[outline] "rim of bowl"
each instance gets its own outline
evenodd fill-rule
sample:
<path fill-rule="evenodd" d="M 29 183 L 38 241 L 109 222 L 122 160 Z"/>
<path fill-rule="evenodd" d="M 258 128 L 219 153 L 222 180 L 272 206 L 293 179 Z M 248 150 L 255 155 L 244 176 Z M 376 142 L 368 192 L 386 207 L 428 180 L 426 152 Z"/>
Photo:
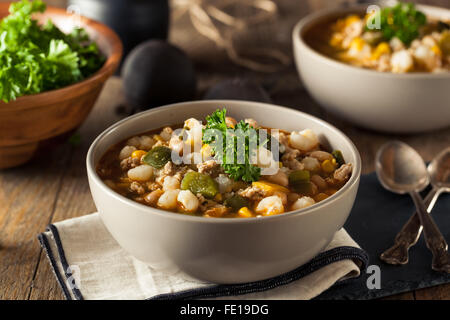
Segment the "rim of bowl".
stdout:
<path fill-rule="evenodd" d="M 317 20 L 334 15 L 342 15 L 350 13 L 357 13 L 366 9 L 368 5 L 356 5 L 348 7 L 341 7 L 327 8 L 308 14 L 297 22 L 292 31 L 292 36 L 294 47 L 299 47 L 303 48 L 317 59 L 330 66 L 346 71 L 352 71 L 364 75 L 380 77 L 390 77 L 402 79 L 445 79 L 450 78 L 450 72 L 436 73 L 427 72 L 405 73 L 401 73 L 383 72 L 350 65 L 333 59 L 319 52 L 311 47 L 304 39 L 303 30 L 308 27 L 317 23 Z M 428 11 L 440 11 L 445 12 L 450 16 L 450 9 L 440 7 L 424 5 L 416 5 L 418 9 L 424 9 L 427 16 L 432 16 Z"/>
<path fill-rule="evenodd" d="M 35 94 L 31 94 L 18 97 L 16 100 L 13 100 L 8 103 L 1 103 L 0 110 L 6 110 L 10 109 L 15 110 L 21 110 L 42 107 L 38 104 L 26 104 L 30 101 L 38 98 L 51 100 L 53 95 L 58 95 L 65 96 L 69 93 L 75 92 L 82 87 L 87 86 L 92 83 L 94 83 L 104 77 L 108 77 L 114 73 L 119 64 L 122 57 L 123 49 L 122 42 L 117 34 L 110 28 L 104 24 L 80 15 L 82 27 L 88 27 L 97 30 L 100 37 L 111 39 L 108 41 L 111 45 L 111 52 L 106 56 L 106 60 L 101 68 L 87 78 L 83 80 L 64 87 Z M 49 6 L 48 5 L 43 15 L 44 17 L 46 13 L 69 17 L 70 15 L 65 9 Z M 0 7 L 8 7 L 12 2 L 0 3 Z M 22 105 L 15 105 L 19 103 Z"/>
<path fill-rule="evenodd" d="M 94 140 L 89 148 L 86 158 L 87 173 L 94 181 L 102 191 L 122 202 L 133 207 L 140 209 L 148 210 L 148 214 L 155 214 L 162 215 L 169 218 L 195 221 L 203 223 L 256 223 L 278 219 L 287 219 L 299 215 L 304 215 L 312 212 L 324 205 L 332 202 L 340 197 L 346 196 L 352 186 L 359 183 L 362 168 L 360 155 L 354 143 L 341 131 L 334 126 L 327 122 L 304 112 L 286 107 L 266 103 L 236 100 L 197 100 L 186 102 L 176 103 L 163 106 L 144 111 L 128 117 L 117 122 L 106 129 Z M 107 136 L 120 127 L 125 123 L 151 113 L 167 109 L 176 109 L 187 106 L 191 104 L 210 104 L 213 102 L 222 105 L 231 104 L 255 104 L 274 109 L 282 109 L 288 112 L 295 113 L 299 113 L 308 120 L 314 121 L 327 128 L 337 135 L 348 144 L 355 159 L 352 175 L 345 185 L 334 194 L 326 199 L 319 202 L 309 207 L 297 210 L 286 212 L 278 215 L 247 218 L 208 218 L 197 216 L 186 215 L 147 206 L 127 198 L 116 192 L 106 185 L 98 175 L 95 169 L 94 156 L 94 151 L 99 143 Z"/>

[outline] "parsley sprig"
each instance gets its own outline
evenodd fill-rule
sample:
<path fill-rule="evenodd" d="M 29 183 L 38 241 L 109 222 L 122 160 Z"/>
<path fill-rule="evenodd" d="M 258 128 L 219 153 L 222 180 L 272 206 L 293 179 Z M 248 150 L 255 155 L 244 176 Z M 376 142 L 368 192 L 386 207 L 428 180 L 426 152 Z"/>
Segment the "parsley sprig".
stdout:
<path fill-rule="evenodd" d="M 366 25 L 366 31 L 381 31 L 384 39 L 388 41 L 395 37 L 399 38 L 404 44 L 408 45 L 419 36 L 420 29 L 427 21 L 425 14 L 417 10 L 414 3 L 399 3 L 392 7 L 386 7 L 369 18 L 372 22 L 379 14 L 381 30 L 369 29 Z"/>
<path fill-rule="evenodd" d="M 0 99 L 7 102 L 23 95 L 32 94 L 63 87 L 84 79 L 98 70 L 103 64 L 105 59 L 99 52 L 97 45 L 89 40 L 88 36 L 84 29 L 76 28 L 69 34 L 65 34 L 49 20 L 42 26 L 31 16 L 35 13 L 43 13 L 47 6 L 40 0 L 31 1 L 23 0 L 11 4 L 9 9 L 10 14 L 0 21 Z"/>
<path fill-rule="evenodd" d="M 267 143 L 267 141 L 261 142 L 259 140 L 258 131 L 247 123 L 241 120 L 234 128 L 228 128 L 225 121 L 226 115 L 226 109 L 218 109 L 212 114 L 206 117 L 207 122 L 203 134 L 203 143 L 211 145 L 213 150 L 214 156 L 221 164 L 225 172 L 233 179 L 237 181 L 242 180 L 248 182 L 257 181 L 261 175 L 261 169 L 253 164 L 250 160 L 254 158 L 256 151 L 249 147 Z M 217 136 L 214 132 L 214 129 L 221 133 L 222 139 L 221 143 L 217 141 Z M 237 161 L 238 157 L 243 157 L 245 161 Z M 231 150 L 234 152 L 229 152 Z"/>

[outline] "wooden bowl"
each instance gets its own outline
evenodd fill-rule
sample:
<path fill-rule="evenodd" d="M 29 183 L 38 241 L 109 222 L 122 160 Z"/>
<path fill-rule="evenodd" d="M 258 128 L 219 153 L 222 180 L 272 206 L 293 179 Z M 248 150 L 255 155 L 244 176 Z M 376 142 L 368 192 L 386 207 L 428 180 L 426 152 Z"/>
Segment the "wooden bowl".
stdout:
<path fill-rule="evenodd" d="M 106 26 L 98 22 L 82 17 L 69 14 L 63 9 L 47 7 L 46 13 L 35 16 L 41 22 L 51 19 L 63 32 L 70 32 L 74 26 L 83 27 L 99 47 L 100 51 L 105 55 L 107 59 L 101 69 L 87 79 L 63 88 L 32 95 L 22 96 L 8 103 L 0 102 L 0 169 L 18 166 L 30 160 L 37 148 L 40 142 L 75 129 L 84 121 L 92 108 L 102 89 L 105 82 L 115 71 L 119 65 L 122 54 L 122 43 L 116 33 Z M 0 18 L 7 16 L 10 3 L 0 3 Z"/>

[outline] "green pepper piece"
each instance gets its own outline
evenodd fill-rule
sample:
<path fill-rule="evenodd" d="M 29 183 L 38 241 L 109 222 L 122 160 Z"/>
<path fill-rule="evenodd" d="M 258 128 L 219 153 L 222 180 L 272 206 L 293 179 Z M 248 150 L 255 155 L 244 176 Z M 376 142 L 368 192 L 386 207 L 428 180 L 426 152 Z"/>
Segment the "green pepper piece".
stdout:
<path fill-rule="evenodd" d="M 342 166 L 340 165 L 345 164 L 345 160 L 344 159 L 341 151 L 340 150 L 336 150 L 332 152 L 332 154 L 339 166 Z"/>
<path fill-rule="evenodd" d="M 291 185 L 295 185 L 301 183 L 305 183 L 310 181 L 310 172 L 306 170 L 297 170 L 292 172 L 291 172 L 289 176 L 289 184 Z"/>
<path fill-rule="evenodd" d="M 298 183 L 297 183 L 291 187 L 293 191 L 302 195 L 310 196 L 312 193 L 312 186 L 311 182 L 300 182 Z"/>
<path fill-rule="evenodd" d="M 171 158 L 171 149 L 167 147 L 163 146 L 157 146 L 150 150 L 142 159 L 143 162 L 154 167 L 158 169 L 162 168 Z"/>
<path fill-rule="evenodd" d="M 181 190 L 189 190 L 195 195 L 199 193 L 208 198 L 212 198 L 218 193 L 218 189 L 217 182 L 209 176 L 209 175 L 193 171 L 185 174 L 184 178 L 181 182 Z"/>
<path fill-rule="evenodd" d="M 239 195 L 234 195 L 224 201 L 224 205 L 231 208 L 236 211 L 243 207 L 247 207 L 250 205 L 249 204 L 248 200 L 243 197 Z"/>

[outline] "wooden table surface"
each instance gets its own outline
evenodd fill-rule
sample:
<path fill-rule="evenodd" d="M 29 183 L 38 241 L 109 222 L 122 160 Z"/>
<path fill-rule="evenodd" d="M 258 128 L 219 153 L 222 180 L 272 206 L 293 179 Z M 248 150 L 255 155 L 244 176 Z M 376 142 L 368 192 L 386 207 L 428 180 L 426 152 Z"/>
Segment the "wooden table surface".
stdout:
<path fill-rule="evenodd" d="M 87 214 L 96 210 L 89 190 L 85 166 L 85 158 L 88 147 L 95 137 L 108 126 L 124 117 L 121 106 L 124 102 L 121 79 L 113 76 L 107 83 L 91 114 L 78 131 L 81 136 L 81 143 L 76 146 L 66 142 L 42 148 L 31 162 L 18 168 L 0 171 L 0 299 L 64 299 L 45 256 L 37 240 L 37 234 L 45 230 L 47 224 Z M 426 161 L 430 161 L 439 151 L 450 145 L 450 129 L 414 135 L 392 135 L 365 130 L 330 115 L 316 104 L 302 87 L 293 65 L 281 72 L 274 74 L 265 74 L 252 72 L 232 64 L 225 55 L 206 39 L 196 33 L 186 19 L 182 18 L 172 24 L 170 40 L 185 50 L 194 61 L 198 73 L 199 87 L 199 98 L 206 88 L 222 79 L 240 76 L 250 77 L 268 86 L 274 103 L 290 107 L 310 113 L 332 123 L 345 132 L 355 143 L 361 154 L 364 174 L 374 170 L 374 156 L 378 148 L 385 142 L 392 139 L 399 139 L 409 144 L 417 150 Z M 398 299 L 450 299 L 450 284 L 448 284 L 397 295 L 389 298 Z M 303 10 L 304 1 L 292 1 L 281 8 L 280 15 Z M 281 28 L 288 30 L 299 16 L 292 19 L 282 19 Z M 449 7 L 448 0 L 427 1 Z M 51 1 L 60 4 L 64 1 Z M 185 30 L 190 30 L 188 37 Z"/>

